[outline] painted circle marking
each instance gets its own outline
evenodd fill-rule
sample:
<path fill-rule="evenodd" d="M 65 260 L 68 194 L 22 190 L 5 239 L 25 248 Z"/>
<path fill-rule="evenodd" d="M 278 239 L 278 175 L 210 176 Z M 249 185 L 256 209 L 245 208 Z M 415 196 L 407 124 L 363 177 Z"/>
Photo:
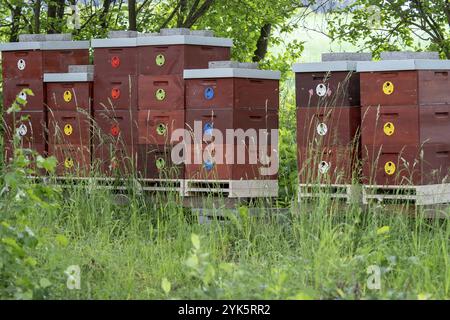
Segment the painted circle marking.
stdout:
<path fill-rule="evenodd" d="M 65 168 L 69 169 L 73 167 L 74 166 L 74 162 L 72 158 L 69 157 L 65 159 L 64 164 Z"/>
<path fill-rule="evenodd" d="M 63 93 L 63 98 L 65 102 L 70 102 L 72 99 L 72 95 L 71 91 L 67 90 Z"/>
<path fill-rule="evenodd" d="M 206 87 L 204 92 L 204 96 L 206 100 L 211 100 L 213 99 L 215 95 L 214 88 L 210 87 Z"/>
<path fill-rule="evenodd" d="M 321 136 L 325 136 L 327 134 L 328 130 L 328 128 L 326 124 L 324 123 L 319 123 L 316 129 L 317 133 Z"/>
<path fill-rule="evenodd" d="M 162 54 L 158 54 L 156 57 L 155 61 L 157 66 L 162 67 L 165 63 L 165 56 Z"/>
<path fill-rule="evenodd" d="M 17 134 L 22 137 L 26 135 L 28 131 L 27 126 L 25 124 L 21 124 L 17 129 Z"/>
<path fill-rule="evenodd" d="M 120 65 L 120 58 L 117 56 L 113 56 L 111 60 L 111 66 L 114 68 L 118 68 Z"/>
<path fill-rule="evenodd" d="M 317 85 L 316 90 L 316 94 L 320 97 L 324 97 L 327 93 L 327 88 L 325 84 L 321 83 L 322 84 Z"/>
<path fill-rule="evenodd" d="M 23 99 L 21 100 L 27 101 L 27 94 L 23 91 L 22 91 L 18 94 L 18 98 Z"/>
<path fill-rule="evenodd" d="M 120 96 L 120 89 L 118 88 L 113 88 L 111 92 L 111 97 L 114 99 L 118 99 Z"/>
<path fill-rule="evenodd" d="M 64 127 L 64 131 L 65 135 L 70 136 L 73 132 L 73 128 L 71 124 L 66 124 Z"/>
<path fill-rule="evenodd" d="M 215 164 L 212 160 L 206 160 L 203 165 L 206 171 L 210 171 L 214 168 Z"/>
<path fill-rule="evenodd" d="M 331 164 L 325 161 L 322 161 L 319 165 L 319 172 L 322 174 L 326 174 L 329 170 L 331 165 L 329 165 Z"/>
<path fill-rule="evenodd" d="M 395 132 L 395 127 L 393 123 L 392 122 L 389 122 L 385 123 L 383 127 L 383 132 L 384 130 L 385 135 L 390 136 L 392 136 Z"/>
<path fill-rule="evenodd" d="M 166 95 L 166 94 L 165 90 L 160 88 L 160 89 L 157 90 L 155 94 L 157 100 L 159 101 L 163 101 L 165 99 Z"/>
<path fill-rule="evenodd" d="M 386 81 L 383 85 L 383 90 L 384 94 L 389 95 L 393 94 L 395 90 L 395 88 L 394 84 L 390 81 Z"/>
<path fill-rule="evenodd" d="M 204 126 L 203 131 L 204 135 L 209 136 L 211 136 L 213 133 L 214 125 L 211 123 L 206 123 Z"/>
<path fill-rule="evenodd" d="M 157 158 L 155 162 L 157 169 L 160 170 L 164 168 L 166 163 L 164 158 Z"/>
<path fill-rule="evenodd" d="M 17 68 L 22 71 L 23 70 L 26 68 L 26 63 L 24 59 L 19 59 L 17 62 Z"/>
<path fill-rule="evenodd" d="M 388 161 L 385 165 L 384 167 L 386 174 L 391 175 L 393 175 L 396 171 L 396 166 L 392 161 Z"/>
<path fill-rule="evenodd" d="M 167 125 L 163 123 L 159 123 L 156 128 L 156 130 L 157 134 L 161 136 L 166 135 L 167 131 Z"/>
<path fill-rule="evenodd" d="M 118 125 L 113 125 L 110 130 L 111 134 L 114 136 L 118 136 L 120 132 L 120 129 Z"/>

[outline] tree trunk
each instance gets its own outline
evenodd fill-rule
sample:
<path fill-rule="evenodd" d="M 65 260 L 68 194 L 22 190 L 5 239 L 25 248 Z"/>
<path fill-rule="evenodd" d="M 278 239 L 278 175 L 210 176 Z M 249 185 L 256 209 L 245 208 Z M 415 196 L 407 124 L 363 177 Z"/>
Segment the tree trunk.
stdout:
<path fill-rule="evenodd" d="M 260 35 L 260 36 L 257 42 L 257 47 L 254 53 L 253 62 L 259 62 L 264 59 L 267 53 L 269 40 L 271 32 L 272 25 L 270 24 L 266 24 L 261 28 Z"/>
<path fill-rule="evenodd" d="M 34 33 L 39 34 L 40 32 L 41 20 L 40 22 L 41 6 L 41 0 L 35 0 L 33 11 L 34 13 Z"/>
<path fill-rule="evenodd" d="M 101 29 L 107 29 L 108 25 L 108 23 L 107 19 L 110 8 L 111 2 L 111 0 L 104 0 L 103 3 L 103 8 L 101 12 L 99 17 Z"/>
<path fill-rule="evenodd" d="M 128 0 L 128 4 L 129 22 L 129 30 L 134 31 L 138 30 L 137 29 L 137 25 L 136 6 L 136 0 Z"/>
<path fill-rule="evenodd" d="M 187 0 L 179 0 L 179 10 L 177 22 L 177 28 L 183 27 L 187 9 Z"/>
<path fill-rule="evenodd" d="M 11 9 L 11 13 L 12 17 L 11 16 L 12 21 L 11 26 L 11 31 L 9 39 L 10 42 L 17 42 L 18 40 L 18 36 L 20 28 L 20 21 L 22 6 L 18 5 L 17 6 Z"/>
<path fill-rule="evenodd" d="M 61 32 L 62 28 L 61 24 L 64 12 L 65 4 L 65 0 L 52 0 L 48 3 L 48 7 L 47 16 L 49 21 L 48 24 L 47 33 L 51 34 Z"/>
<path fill-rule="evenodd" d="M 192 8 L 191 11 L 186 19 L 184 23 L 184 27 L 189 28 L 190 28 L 204 15 L 205 15 L 214 3 L 215 0 L 205 0 L 198 10 L 196 10 L 198 3 L 195 3 Z"/>

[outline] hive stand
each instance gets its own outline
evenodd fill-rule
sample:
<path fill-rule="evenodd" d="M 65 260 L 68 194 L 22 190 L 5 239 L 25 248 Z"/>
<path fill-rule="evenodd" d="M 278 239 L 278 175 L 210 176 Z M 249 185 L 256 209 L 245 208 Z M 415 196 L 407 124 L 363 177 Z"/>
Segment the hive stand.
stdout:
<path fill-rule="evenodd" d="M 362 128 L 363 188 L 363 202 L 368 203 L 372 201 L 385 202 L 400 201 L 410 201 L 420 206 L 446 203 L 450 203 L 450 184 L 448 179 L 450 164 L 450 90 L 450 60 L 440 60 L 437 53 L 388 52 L 381 55 L 385 60 L 377 62 L 359 62 L 356 70 L 361 73 Z"/>
<path fill-rule="evenodd" d="M 359 75 L 356 71 L 356 65 L 358 61 L 369 61 L 373 56 L 369 53 L 331 53 L 322 55 L 322 62 L 314 63 L 301 63 L 293 65 L 293 70 L 296 75 L 297 130 L 298 167 L 299 171 L 298 201 L 326 196 L 331 198 L 344 200 L 350 203 L 360 203 L 362 197 L 356 174 L 360 157 L 359 150 L 360 108 Z"/>

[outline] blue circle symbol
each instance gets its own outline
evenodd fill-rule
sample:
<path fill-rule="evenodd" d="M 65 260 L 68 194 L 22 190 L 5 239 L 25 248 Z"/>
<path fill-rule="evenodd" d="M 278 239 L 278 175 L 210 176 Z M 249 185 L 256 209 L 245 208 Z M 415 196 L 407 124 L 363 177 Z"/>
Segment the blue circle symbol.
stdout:
<path fill-rule="evenodd" d="M 214 167 L 214 162 L 210 160 L 206 160 L 203 165 L 204 167 L 207 171 L 211 171 Z"/>
<path fill-rule="evenodd" d="M 207 87 L 204 92 L 204 96 L 206 100 L 210 100 L 214 98 L 215 92 L 214 94 L 214 89 L 211 87 Z"/>
<path fill-rule="evenodd" d="M 212 123 L 206 123 L 204 126 L 203 130 L 204 134 L 204 135 L 208 136 L 212 136 L 214 127 Z"/>

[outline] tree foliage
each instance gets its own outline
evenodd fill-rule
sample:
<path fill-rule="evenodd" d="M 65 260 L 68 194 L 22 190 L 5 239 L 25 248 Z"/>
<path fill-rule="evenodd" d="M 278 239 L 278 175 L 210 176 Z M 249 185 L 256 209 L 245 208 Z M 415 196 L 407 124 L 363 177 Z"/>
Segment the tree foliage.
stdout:
<path fill-rule="evenodd" d="M 330 34 L 333 39 L 348 41 L 354 44 L 364 43 L 364 49 L 370 49 L 376 54 L 385 50 L 399 50 L 405 47 L 412 47 L 419 50 L 423 49 L 439 51 L 445 57 L 450 58 L 450 0 L 356 0 L 352 5 L 340 10 L 336 10 L 328 20 Z M 430 44 L 427 48 L 422 48 L 413 41 L 416 37 Z"/>

